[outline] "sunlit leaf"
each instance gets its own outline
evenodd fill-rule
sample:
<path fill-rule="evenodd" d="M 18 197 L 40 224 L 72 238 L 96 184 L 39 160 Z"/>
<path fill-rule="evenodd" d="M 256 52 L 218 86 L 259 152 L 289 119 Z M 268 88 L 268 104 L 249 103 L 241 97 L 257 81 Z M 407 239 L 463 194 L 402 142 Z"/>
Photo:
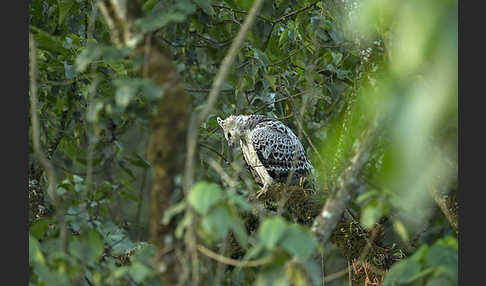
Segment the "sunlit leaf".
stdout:
<path fill-rule="evenodd" d="M 404 224 L 399 220 L 395 220 L 393 223 L 393 228 L 394 230 L 400 237 L 404 242 L 408 242 L 409 241 L 409 237 L 407 229 L 406 229 Z"/>
<path fill-rule="evenodd" d="M 36 262 L 41 263 L 45 263 L 45 259 L 40 249 L 40 246 L 38 241 L 36 238 L 29 234 L 29 262 L 32 263 Z"/>
<path fill-rule="evenodd" d="M 382 215 L 382 211 L 376 204 L 372 203 L 366 205 L 362 211 L 361 218 L 361 222 L 364 227 L 369 229 L 374 226 L 375 223 L 379 220 Z"/>

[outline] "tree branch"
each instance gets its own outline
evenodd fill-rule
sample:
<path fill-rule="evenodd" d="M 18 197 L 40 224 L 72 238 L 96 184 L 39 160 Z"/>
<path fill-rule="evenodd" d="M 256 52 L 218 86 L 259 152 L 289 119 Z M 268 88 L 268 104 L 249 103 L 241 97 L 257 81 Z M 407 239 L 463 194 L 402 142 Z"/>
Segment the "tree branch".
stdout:
<path fill-rule="evenodd" d="M 325 204 L 320 213 L 315 219 L 311 229 L 317 236 L 320 241 L 321 245 L 325 245 L 330 236 L 337 224 L 345 208 L 345 206 L 350 197 L 351 192 L 358 187 L 356 178 L 361 170 L 368 160 L 369 152 L 374 142 L 377 135 L 377 126 L 375 125 L 366 130 L 362 137 L 362 141 L 358 143 L 354 149 L 354 154 L 351 158 L 349 166 L 344 171 L 342 175 L 338 178 L 334 193 L 327 199 Z"/>

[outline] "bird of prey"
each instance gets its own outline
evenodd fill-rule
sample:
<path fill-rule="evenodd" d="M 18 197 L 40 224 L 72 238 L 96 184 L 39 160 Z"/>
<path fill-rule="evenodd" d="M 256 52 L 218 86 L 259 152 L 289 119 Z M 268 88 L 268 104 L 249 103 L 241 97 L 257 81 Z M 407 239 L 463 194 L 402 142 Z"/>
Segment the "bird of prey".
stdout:
<path fill-rule="evenodd" d="M 269 188 L 277 183 L 295 185 L 300 184 L 304 178 L 313 173 L 313 167 L 307 156 L 303 147 L 297 136 L 293 133 L 291 129 L 278 120 L 260 115 L 231 115 L 225 119 L 217 118 L 218 123 L 223 130 L 226 139 L 230 147 L 234 147 L 236 142 L 239 142 L 247 167 L 255 179 L 256 183 L 261 187 L 257 194 L 257 199 L 270 189 Z"/>

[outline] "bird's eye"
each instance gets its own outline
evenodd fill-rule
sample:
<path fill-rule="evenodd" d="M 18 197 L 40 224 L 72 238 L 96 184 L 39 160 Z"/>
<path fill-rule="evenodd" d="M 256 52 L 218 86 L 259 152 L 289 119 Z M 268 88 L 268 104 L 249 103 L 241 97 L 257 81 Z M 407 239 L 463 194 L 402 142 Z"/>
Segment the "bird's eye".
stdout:
<path fill-rule="evenodd" d="M 228 140 L 232 139 L 231 138 L 231 133 L 228 133 L 227 136 Z"/>

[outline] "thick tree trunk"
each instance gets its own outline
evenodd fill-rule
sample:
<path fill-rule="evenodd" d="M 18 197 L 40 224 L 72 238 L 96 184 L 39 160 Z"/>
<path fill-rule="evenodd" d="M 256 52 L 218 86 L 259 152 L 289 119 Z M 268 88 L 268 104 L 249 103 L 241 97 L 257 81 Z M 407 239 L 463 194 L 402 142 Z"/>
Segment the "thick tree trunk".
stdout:
<path fill-rule="evenodd" d="M 183 172 L 186 147 L 186 138 L 190 108 L 190 97 L 185 93 L 177 72 L 170 59 L 154 47 L 144 47 L 145 65 L 143 73 L 164 89 L 164 94 L 156 108 L 156 114 L 152 117 L 151 128 L 151 137 L 148 152 L 148 157 L 153 167 L 153 182 L 151 198 L 152 206 L 151 231 L 151 240 L 157 249 L 156 268 L 159 272 L 161 280 L 168 285 L 175 285 L 181 273 L 175 255 L 165 255 L 174 251 L 176 241 L 173 236 L 175 225 L 163 225 L 162 220 L 164 212 L 171 204 L 175 187 L 175 176 Z"/>

